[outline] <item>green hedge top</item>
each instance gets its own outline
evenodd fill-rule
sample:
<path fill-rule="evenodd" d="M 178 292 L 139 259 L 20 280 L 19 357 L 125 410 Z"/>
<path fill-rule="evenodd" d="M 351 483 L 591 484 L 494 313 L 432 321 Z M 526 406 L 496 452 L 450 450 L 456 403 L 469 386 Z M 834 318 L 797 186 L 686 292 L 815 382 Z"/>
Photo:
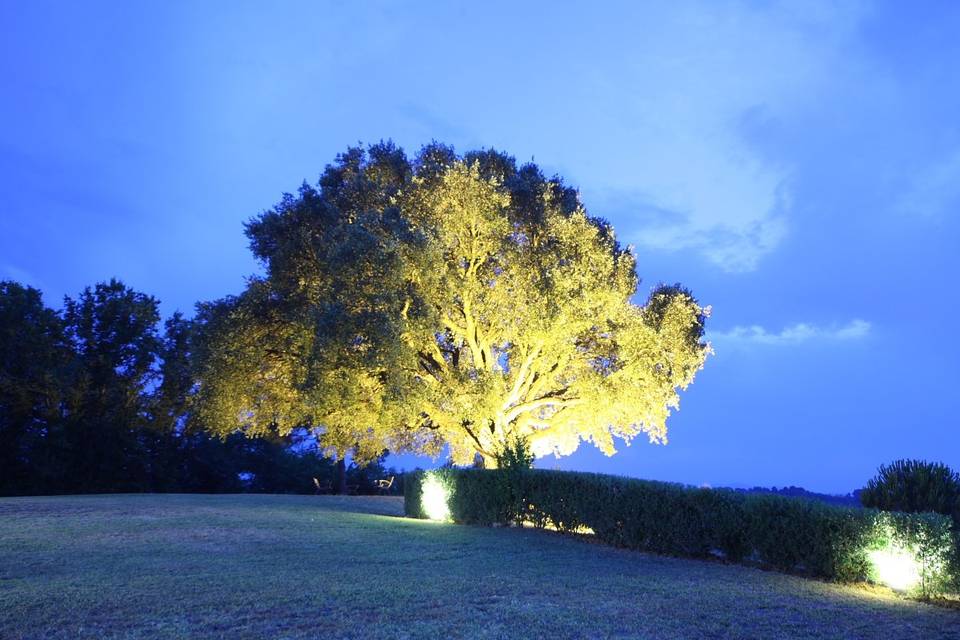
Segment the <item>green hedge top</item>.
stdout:
<path fill-rule="evenodd" d="M 744 494 L 724 489 L 689 488 L 683 485 L 598 474 L 542 470 L 510 470 L 442 469 L 408 475 L 405 486 L 405 511 L 409 517 L 443 519 L 466 524 L 526 524 L 571 533 L 591 533 L 607 544 L 662 554 L 691 557 L 720 557 L 736 563 L 750 558 L 769 568 L 841 581 L 877 580 L 925 595 L 944 591 L 950 579 L 950 567 L 958 565 L 948 517 L 937 514 L 888 514 L 870 509 L 837 506 L 801 498 L 762 494 Z"/>

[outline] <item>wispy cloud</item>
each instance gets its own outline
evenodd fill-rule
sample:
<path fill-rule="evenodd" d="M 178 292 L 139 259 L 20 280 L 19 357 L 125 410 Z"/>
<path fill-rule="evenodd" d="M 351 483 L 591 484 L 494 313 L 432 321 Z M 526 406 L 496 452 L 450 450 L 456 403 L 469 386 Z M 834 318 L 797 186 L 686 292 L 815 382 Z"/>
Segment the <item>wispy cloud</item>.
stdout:
<path fill-rule="evenodd" d="M 844 325 L 821 327 L 806 323 L 799 323 L 786 327 L 778 332 L 770 332 L 760 325 L 738 326 L 724 332 L 711 332 L 709 336 L 714 343 L 739 344 L 755 344 L 777 346 L 795 345 L 816 341 L 851 341 L 865 338 L 871 332 L 871 324 L 861 319 L 855 319 Z"/>
<path fill-rule="evenodd" d="M 610 120 L 622 119 L 622 158 L 618 167 L 585 182 L 586 202 L 594 211 L 628 223 L 619 228 L 625 240 L 638 246 L 667 251 L 692 250 L 726 271 L 750 271 L 787 236 L 791 224 L 793 168 L 770 160 L 752 144 L 750 131 L 797 119 L 797 114 L 820 103 L 837 68 L 847 57 L 865 9 L 854 3 L 818 5 L 819 11 L 808 12 L 778 6 L 777 11 L 741 5 L 698 5 L 694 16 L 682 8 L 657 16 L 658 32 L 637 46 L 617 65 L 617 74 L 594 77 L 590 90 L 608 106 Z M 692 19 L 700 28 L 689 29 Z"/>

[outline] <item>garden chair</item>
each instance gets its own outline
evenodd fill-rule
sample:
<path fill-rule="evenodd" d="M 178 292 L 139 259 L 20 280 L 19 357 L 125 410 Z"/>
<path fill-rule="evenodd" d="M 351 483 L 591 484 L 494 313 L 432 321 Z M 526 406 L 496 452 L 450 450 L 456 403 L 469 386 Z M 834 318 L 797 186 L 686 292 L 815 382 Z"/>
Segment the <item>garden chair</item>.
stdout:
<path fill-rule="evenodd" d="M 374 485 L 380 495 L 389 492 L 393 484 L 394 480 L 394 476 L 391 476 L 387 479 L 379 479 L 374 481 Z"/>

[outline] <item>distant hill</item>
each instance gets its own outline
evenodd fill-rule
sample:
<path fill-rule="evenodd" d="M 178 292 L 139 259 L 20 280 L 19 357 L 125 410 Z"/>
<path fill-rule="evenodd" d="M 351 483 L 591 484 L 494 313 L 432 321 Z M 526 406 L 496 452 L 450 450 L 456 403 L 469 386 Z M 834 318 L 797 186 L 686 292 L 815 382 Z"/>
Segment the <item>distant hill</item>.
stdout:
<path fill-rule="evenodd" d="M 768 488 L 762 487 L 755 487 L 747 489 L 739 488 L 734 490 L 743 493 L 762 493 L 804 498 L 817 500 L 828 503 L 845 506 L 862 507 L 859 497 L 860 490 L 844 495 L 823 494 L 809 491 L 801 487 L 791 486 L 782 488 L 772 487 Z"/>

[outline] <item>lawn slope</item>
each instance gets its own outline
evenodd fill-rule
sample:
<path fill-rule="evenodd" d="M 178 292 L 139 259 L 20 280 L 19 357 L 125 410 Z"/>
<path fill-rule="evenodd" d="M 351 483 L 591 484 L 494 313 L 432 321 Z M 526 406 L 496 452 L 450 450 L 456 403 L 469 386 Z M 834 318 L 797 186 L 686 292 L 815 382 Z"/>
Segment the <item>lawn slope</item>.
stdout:
<path fill-rule="evenodd" d="M 396 498 L 361 498 L 235 495 L 229 496 L 131 495 L 0 499 L 0 638 L 546 638 L 919 638 L 960 638 L 960 613 L 858 588 L 833 585 L 737 566 L 657 557 L 609 548 L 541 531 L 454 526 L 400 518 L 402 503 Z"/>

